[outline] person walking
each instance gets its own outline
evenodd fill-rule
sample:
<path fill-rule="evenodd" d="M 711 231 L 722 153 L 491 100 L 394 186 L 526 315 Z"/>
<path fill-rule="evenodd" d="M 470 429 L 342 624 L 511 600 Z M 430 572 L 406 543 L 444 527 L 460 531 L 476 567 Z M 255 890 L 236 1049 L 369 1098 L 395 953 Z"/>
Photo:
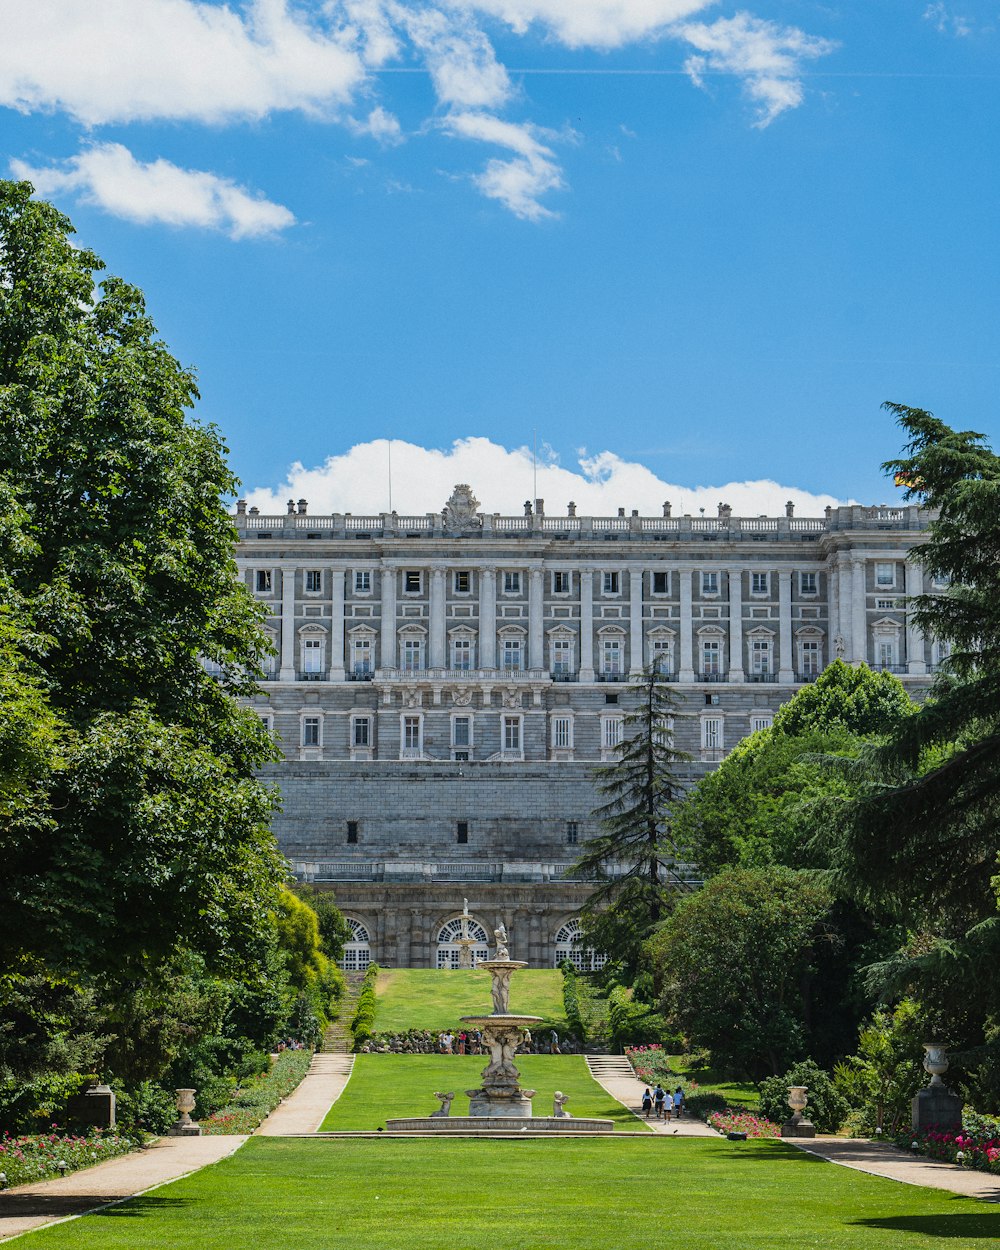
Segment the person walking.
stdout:
<path fill-rule="evenodd" d="M 647 1119 L 648 1119 L 653 1108 L 653 1100 L 648 1086 L 644 1091 L 642 1098 L 642 1109 Z"/>
<path fill-rule="evenodd" d="M 550 1035 L 551 1045 L 551 1054 L 561 1054 L 559 1043 L 559 1036 L 556 1030 L 552 1030 Z"/>
<path fill-rule="evenodd" d="M 677 1086 L 672 1099 L 675 1118 L 679 1120 L 681 1116 L 683 1107 L 683 1090 L 681 1086 Z"/>
<path fill-rule="evenodd" d="M 657 1120 L 663 1118 L 664 1112 L 664 1104 L 666 1096 L 666 1092 L 658 1082 L 654 1090 L 654 1106 Z"/>

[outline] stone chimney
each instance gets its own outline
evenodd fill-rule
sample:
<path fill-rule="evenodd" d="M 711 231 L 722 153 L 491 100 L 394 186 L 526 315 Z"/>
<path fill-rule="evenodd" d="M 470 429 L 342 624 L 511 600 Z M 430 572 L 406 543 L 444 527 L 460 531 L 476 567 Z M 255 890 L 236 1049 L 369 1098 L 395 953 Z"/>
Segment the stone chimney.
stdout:
<path fill-rule="evenodd" d="M 295 502 L 292 498 L 287 501 L 287 515 L 293 515 L 295 511 Z"/>
<path fill-rule="evenodd" d="M 241 516 L 246 514 L 247 507 L 245 499 L 238 499 L 236 502 L 236 515 Z"/>
<path fill-rule="evenodd" d="M 526 518 L 532 516 L 532 504 L 530 500 L 526 500 L 524 503 L 524 514 Z"/>
<path fill-rule="evenodd" d="M 570 501 L 567 506 L 567 515 L 570 517 L 576 517 L 576 504 L 574 501 Z"/>
<path fill-rule="evenodd" d="M 794 516 L 795 505 L 793 501 L 790 500 L 786 502 L 785 509 L 785 513 L 786 517 L 790 518 Z"/>
<path fill-rule="evenodd" d="M 663 510 L 663 517 L 668 519 L 671 515 L 671 510 L 672 506 L 670 501 L 664 501 L 662 506 Z"/>
<path fill-rule="evenodd" d="M 626 513 L 624 507 L 619 507 L 616 514 L 620 517 L 625 517 Z"/>
<path fill-rule="evenodd" d="M 538 516 L 544 516 L 544 498 L 535 498 L 535 511 Z"/>
<path fill-rule="evenodd" d="M 307 513 L 307 500 L 303 499 L 298 499 L 298 514 L 305 516 Z"/>

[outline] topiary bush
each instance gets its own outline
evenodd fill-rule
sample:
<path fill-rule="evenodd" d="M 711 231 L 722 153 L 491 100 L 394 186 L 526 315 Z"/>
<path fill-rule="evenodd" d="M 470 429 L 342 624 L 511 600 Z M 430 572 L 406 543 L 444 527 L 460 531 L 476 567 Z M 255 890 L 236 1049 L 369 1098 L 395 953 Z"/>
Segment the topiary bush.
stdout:
<path fill-rule="evenodd" d="M 377 964 L 371 963 L 366 970 L 356 1004 L 355 1013 L 350 1023 L 350 1027 L 354 1041 L 354 1048 L 357 1052 L 370 1038 L 373 1032 L 377 1009 L 376 982 L 380 969 Z"/>
<path fill-rule="evenodd" d="M 788 1120 L 792 1113 L 787 1101 L 789 1087 L 793 1085 L 806 1086 L 808 1101 L 804 1116 L 814 1124 L 819 1132 L 836 1133 L 848 1115 L 849 1104 L 836 1088 L 830 1075 L 811 1060 L 804 1060 L 792 1066 L 783 1076 L 766 1078 L 760 1085 L 760 1115 L 779 1124 Z"/>

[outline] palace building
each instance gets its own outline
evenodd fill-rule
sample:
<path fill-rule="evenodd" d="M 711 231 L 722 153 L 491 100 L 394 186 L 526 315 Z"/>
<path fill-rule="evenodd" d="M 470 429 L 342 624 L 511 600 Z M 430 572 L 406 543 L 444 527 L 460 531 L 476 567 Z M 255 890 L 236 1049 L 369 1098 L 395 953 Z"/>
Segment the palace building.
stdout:
<path fill-rule="evenodd" d="M 613 758 L 623 734 L 623 692 L 630 676 L 655 663 L 674 685 L 679 705 L 673 727 L 676 746 L 692 755 L 691 780 L 713 766 L 744 736 L 770 723 L 777 708 L 837 657 L 896 673 L 916 694 L 943 657 L 940 645 L 920 633 L 906 603 L 929 585 L 919 563 L 907 557 L 925 538 L 929 514 L 915 507 L 839 507 L 820 517 L 736 517 L 722 504 L 716 517 L 627 514 L 608 517 L 550 516 L 539 499 L 519 517 L 483 512 L 468 485 L 458 485 L 441 513 L 313 516 L 302 499 L 276 517 L 237 504 L 238 567 L 252 594 L 266 605 L 275 654 L 254 706 L 280 742 L 285 759 L 267 771 L 283 793 L 274 833 L 298 878 L 331 887 L 352 927 L 347 965 L 447 966 L 457 961 L 456 920 L 468 896 L 474 937 L 483 943 L 502 920 L 511 936 L 511 955 L 547 967 L 568 956 L 584 967 L 592 956 L 579 946 L 577 913 L 592 886 L 567 874 L 582 843 L 597 832 L 592 767 Z"/>

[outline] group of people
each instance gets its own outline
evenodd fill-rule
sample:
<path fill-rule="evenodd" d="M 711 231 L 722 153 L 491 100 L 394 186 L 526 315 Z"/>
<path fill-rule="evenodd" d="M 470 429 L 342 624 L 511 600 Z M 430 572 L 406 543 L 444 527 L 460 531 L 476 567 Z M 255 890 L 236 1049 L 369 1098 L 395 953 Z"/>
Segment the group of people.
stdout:
<path fill-rule="evenodd" d="M 653 1091 L 646 1087 L 642 1099 L 642 1109 L 647 1119 L 655 1111 L 655 1118 L 669 1120 L 673 1117 L 679 1119 L 683 1111 L 684 1100 L 682 1087 L 678 1085 L 673 1093 L 663 1089 L 658 1082 Z"/>
<path fill-rule="evenodd" d="M 482 1055 L 487 1051 L 481 1031 L 477 1029 L 442 1030 L 436 1033 L 426 1030 L 411 1029 L 399 1032 L 374 1033 L 361 1048 L 361 1053 L 434 1054 Z M 577 1045 L 571 1037 L 561 1038 L 557 1030 L 544 1030 L 535 1037 L 525 1028 L 518 1049 L 520 1053 L 549 1054 L 576 1053 Z"/>

